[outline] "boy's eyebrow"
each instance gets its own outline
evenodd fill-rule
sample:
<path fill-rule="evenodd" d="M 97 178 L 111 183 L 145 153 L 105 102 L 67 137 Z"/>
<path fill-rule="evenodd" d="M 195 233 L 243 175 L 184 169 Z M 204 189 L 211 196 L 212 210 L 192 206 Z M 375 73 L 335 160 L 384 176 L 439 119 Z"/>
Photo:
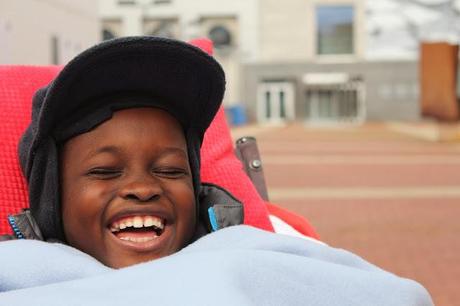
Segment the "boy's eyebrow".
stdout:
<path fill-rule="evenodd" d="M 182 155 L 186 158 L 187 158 L 187 154 L 185 150 L 177 147 L 167 147 L 163 149 L 162 148 L 160 155 L 173 154 L 178 154 Z"/>
<path fill-rule="evenodd" d="M 120 152 L 119 148 L 115 146 L 111 145 L 107 145 L 96 149 L 97 150 L 92 150 L 86 155 L 85 159 L 88 159 L 96 155 L 103 153 L 119 154 Z"/>
<path fill-rule="evenodd" d="M 90 151 L 84 159 L 88 159 L 94 156 L 102 153 L 119 154 L 121 153 L 120 149 L 116 146 L 112 145 L 108 145 L 99 148 L 95 150 Z M 176 154 L 182 155 L 183 157 L 187 159 L 187 154 L 186 150 L 176 147 L 167 147 L 162 149 L 159 155 Z"/>

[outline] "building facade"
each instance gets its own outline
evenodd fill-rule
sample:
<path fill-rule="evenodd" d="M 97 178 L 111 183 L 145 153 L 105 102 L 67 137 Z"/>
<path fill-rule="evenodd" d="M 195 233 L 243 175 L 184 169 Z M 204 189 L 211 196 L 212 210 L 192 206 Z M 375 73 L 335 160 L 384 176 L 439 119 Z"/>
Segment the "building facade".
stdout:
<path fill-rule="evenodd" d="M 224 103 L 227 106 L 239 105 L 244 107 L 250 120 L 262 123 L 281 123 L 293 120 L 314 124 L 358 123 L 368 120 L 416 120 L 420 119 L 418 68 L 419 43 L 423 41 L 444 40 L 456 43 L 460 32 L 460 0 L 288 0 L 284 1 L 272 0 L 101 0 L 100 6 L 104 38 L 142 34 L 163 36 L 187 40 L 208 35 L 216 45 L 215 57 L 222 63 L 227 74 L 228 88 Z"/>
<path fill-rule="evenodd" d="M 87 0 L 74 1 L 66 0 L 26 0 L 16 1 L 0 0 L 0 64 L 29 64 L 38 65 L 63 64 L 88 47 L 100 41 L 100 21 L 97 9 L 97 1 Z"/>
<path fill-rule="evenodd" d="M 135 1 L 123 0 L 101 0 L 99 9 L 101 13 L 102 23 L 105 38 L 144 34 L 169 37 L 184 40 L 188 40 L 199 37 L 212 36 L 216 46 L 215 55 L 226 71 L 228 86 L 224 103 L 230 105 L 241 103 L 242 99 L 240 86 L 242 64 L 247 61 L 257 60 L 258 56 L 257 52 L 258 48 L 257 31 L 258 1 L 250 0 L 219 1 L 213 0 L 139 0 Z"/>

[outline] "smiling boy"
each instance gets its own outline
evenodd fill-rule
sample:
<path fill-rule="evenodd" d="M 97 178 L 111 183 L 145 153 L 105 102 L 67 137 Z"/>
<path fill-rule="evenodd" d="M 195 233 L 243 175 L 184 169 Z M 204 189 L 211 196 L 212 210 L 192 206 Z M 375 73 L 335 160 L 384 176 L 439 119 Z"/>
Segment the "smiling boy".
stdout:
<path fill-rule="evenodd" d="M 30 211 L 12 220 L 15 231 L 27 238 L 61 241 L 90 255 L 109 267 L 120 268 L 173 254 L 191 242 L 212 230 L 210 217 L 215 217 L 213 208 L 218 206 L 220 228 L 243 223 L 242 204 L 218 186 L 200 184 L 200 148 L 205 131 L 214 117 L 221 103 L 225 88 L 225 78 L 223 70 L 213 58 L 197 48 L 183 42 L 155 37 L 128 37 L 104 42 L 87 50 L 68 63 L 52 83 L 36 93 L 33 103 L 32 122 L 21 139 L 19 152 L 22 169 L 29 183 Z"/>
<path fill-rule="evenodd" d="M 66 142 L 61 152 L 62 210 L 65 237 L 69 244 L 93 256 L 108 266 L 119 268 L 173 254 L 190 242 L 196 226 L 196 206 L 185 138 L 178 122 L 166 112 L 156 108 L 134 108 L 115 112 L 112 118 L 91 131 L 75 137 Z"/>
<path fill-rule="evenodd" d="M 217 112 L 223 97 L 225 86 L 224 74 L 219 64 L 211 57 L 193 46 L 173 40 L 150 37 L 129 37 L 108 41 L 89 49 L 67 64 L 53 82 L 37 92 L 33 102 L 32 120 L 20 142 L 20 163 L 29 186 L 30 210 L 9 219 L 17 238 L 31 238 L 0 243 L 0 262 L 9 264 L 0 265 L 0 305 L 138 305 L 277 305 L 433 305 L 430 296 L 421 285 L 385 272 L 350 253 L 315 241 L 288 237 L 238 225 L 243 221 L 242 204 L 219 186 L 200 183 L 200 148 L 204 133 Z M 48 243 L 35 240 L 58 241 L 63 243 Z M 216 229 L 220 229 L 211 235 L 205 235 Z"/>

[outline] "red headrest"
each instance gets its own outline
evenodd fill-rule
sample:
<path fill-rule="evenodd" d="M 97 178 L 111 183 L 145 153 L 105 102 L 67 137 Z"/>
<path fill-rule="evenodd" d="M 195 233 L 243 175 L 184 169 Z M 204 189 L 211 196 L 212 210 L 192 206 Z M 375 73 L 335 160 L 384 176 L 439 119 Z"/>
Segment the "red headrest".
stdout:
<path fill-rule="evenodd" d="M 0 66 L 0 122 L 1 126 L 0 133 L 1 144 L 0 149 L 0 234 L 11 233 L 6 220 L 7 215 L 15 213 L 28 206 L 28 196 L 25 181 L 20 171 L 17 150 L 17 142 L 30 121 L 31 113 L 31 102 L 34 92 L 51 81 L 59 71 L 61 67 L 51 66 Z M 273 230 L 268 217 L 268 212 L 265 204 L 258 194 L 251 182 L 242 169 L 242 165 L 233 153 L 233 144 L 222 107 L 206 133 L 201 151 L 202 157 L 201 177 L 203 182 L 210 182 L 222 186 L 228 190 L 244 203 L 245 223 L 267 230 Z M 198 40 L 191 42 L 209 53 L 213 48 L 207 40 Z"/>

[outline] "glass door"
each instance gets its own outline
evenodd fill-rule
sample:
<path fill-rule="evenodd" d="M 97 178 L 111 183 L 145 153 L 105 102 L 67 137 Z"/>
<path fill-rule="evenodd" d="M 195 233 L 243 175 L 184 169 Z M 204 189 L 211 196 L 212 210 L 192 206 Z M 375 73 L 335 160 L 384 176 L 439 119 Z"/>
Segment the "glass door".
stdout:
<path fill-rule="evenodd" d="M 294 120 L 294 115 L 295 104 L 294 97 L 294 85 L 290 82 L 264 82 L 259 84 L 258 91 L 257 114 L 258 122 L 263 123 L 283 123 L 287 121 Z"/>

